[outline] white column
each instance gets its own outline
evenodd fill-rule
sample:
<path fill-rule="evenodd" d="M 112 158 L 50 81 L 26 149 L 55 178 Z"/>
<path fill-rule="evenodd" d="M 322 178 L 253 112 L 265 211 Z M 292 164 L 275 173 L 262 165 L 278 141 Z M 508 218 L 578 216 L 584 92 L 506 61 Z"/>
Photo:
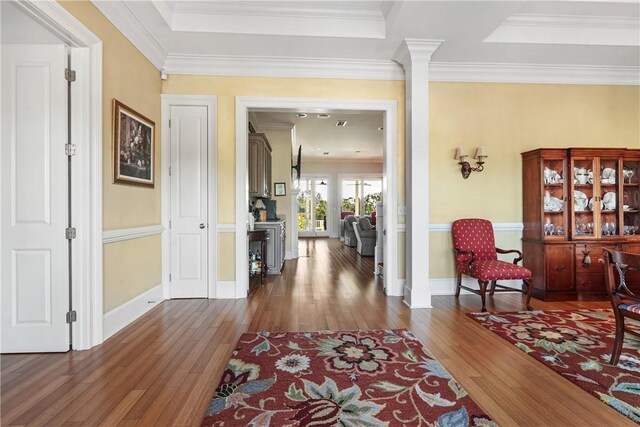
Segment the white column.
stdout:
<path fill-rule="evenodd" d="M 431 292 L 429 282 L 429 73 L 429 64 L 432 54 L 443 41 L 437 40 L 405 39 L 394 56 L 394 60 L 403 65 L 405 71 L 406 89 L 406 188 L 406 281 L 404 289 L 404 302 L 411 308 L 431 307 Z"/>

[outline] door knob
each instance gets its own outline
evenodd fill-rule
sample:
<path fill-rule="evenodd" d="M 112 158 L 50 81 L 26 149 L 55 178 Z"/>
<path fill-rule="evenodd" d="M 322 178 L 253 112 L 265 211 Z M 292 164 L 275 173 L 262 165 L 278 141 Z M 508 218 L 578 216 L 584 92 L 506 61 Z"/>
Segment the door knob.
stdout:
<path fill-rule="evenodd" d="M 204 223 L 200 223 L 199 227 L 200 229 L 204 229 L 205 228 L 205 224 Z"/>

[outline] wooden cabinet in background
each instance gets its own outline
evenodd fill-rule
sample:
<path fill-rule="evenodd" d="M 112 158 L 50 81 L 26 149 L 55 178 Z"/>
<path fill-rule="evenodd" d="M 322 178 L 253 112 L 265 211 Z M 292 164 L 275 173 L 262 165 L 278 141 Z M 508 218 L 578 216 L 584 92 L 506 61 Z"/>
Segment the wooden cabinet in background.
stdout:
<path fill-rule="evenodd" d="M 640 253 L 640 150 L 619 148 L 570 148 L 566 149 L 539 149 L 523 153 L 523 264 L 533 272 L 534 297 L 544 300 L 563 300 L 606 299 L 603 265 L 599 262 L 603 255 L 603 248 Z M 629 276 L 630 287 L 640 290 L 640 274 Z"/>
<path fill-rule="evenodd" d="M 268 141 L 265 135 L 260 133 L 249 134 L 248 155 L 248 173 L 249 197 L 269 198 L 271 194 L 272 168 L 272 158 L 271 154 L 272 150 Z"/>

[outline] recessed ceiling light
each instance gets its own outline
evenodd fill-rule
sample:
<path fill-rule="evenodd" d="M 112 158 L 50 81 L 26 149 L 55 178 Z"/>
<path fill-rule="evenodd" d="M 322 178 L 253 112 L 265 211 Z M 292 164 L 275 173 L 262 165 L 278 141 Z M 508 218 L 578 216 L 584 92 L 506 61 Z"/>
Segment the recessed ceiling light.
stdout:
<path fill-rule="evenodd" d="M 302 118 L 308 117 L 307 116 L 307 114 L 303 113 L 297 113 L 297 117 Z"/>
<path fill-rule="evenodd" d="M 329 114 L 321 113 L 322 114 L 318 114 L 317 117 L 321 119 L 325 119 L 330 118 L 330 115 Z"/>
<path fill-rule="evenodd" d="M 383 127 L 379 127 L 378 129 L 379 131 L 383 131 L 385 129 Z"/>
<path fill-rule="evenodd" d="M 336 122 L 336 126 L 338 127 L 342 127 L 346 126 L 347 122 L 346 120 L 339 120 Z"/>
<path fill-rule="evenodd" d="M 328 153 L 330 152 L 323 152 L 323 156 L 324 154 L 325 156 L 330 154 Z"/>
<path fill-rule="evenodd" d="M 354 151 L 357 153 L 358 153 L 362 152 L 359 150 Z"/>

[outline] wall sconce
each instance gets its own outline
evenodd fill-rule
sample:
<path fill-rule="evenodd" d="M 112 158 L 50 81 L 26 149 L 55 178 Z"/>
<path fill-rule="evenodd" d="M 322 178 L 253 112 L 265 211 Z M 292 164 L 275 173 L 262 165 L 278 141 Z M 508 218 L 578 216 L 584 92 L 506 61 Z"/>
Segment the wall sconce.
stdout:
<path fill-rule="evenodd" d="M 461 173 L 464 179 L 467 179 L 472 171 L 479 172 L 483 171 L 484 167 L 485 160 L 488 156 L 485 151 L 484 147 L 479 147 L 476 151 L 475 156 L 477 167 L 473 168 L 464 158 L 468 157 L 463 147 L 457 147 L 454 158 L 458 163 L 461 167 Z"/>

